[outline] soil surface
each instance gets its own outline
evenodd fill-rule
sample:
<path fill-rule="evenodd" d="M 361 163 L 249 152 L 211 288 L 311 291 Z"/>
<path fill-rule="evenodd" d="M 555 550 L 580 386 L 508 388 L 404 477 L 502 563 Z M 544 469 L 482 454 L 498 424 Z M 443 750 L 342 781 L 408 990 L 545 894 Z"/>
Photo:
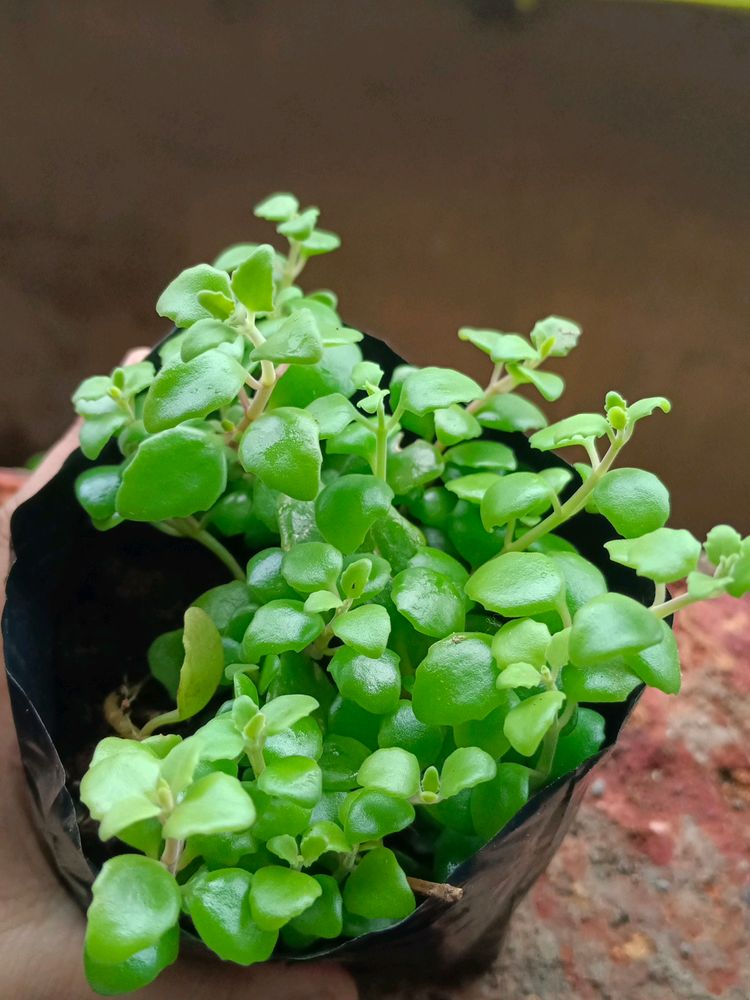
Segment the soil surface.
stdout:
<path fill-rule="evenodd" d="M 378 993 L 381 1000 L 587 1000 L 747 1000 L 750 995 L 750 699 L 750 600 L 722 599 L 682 611 L 676 629 L 683 657 L 683 692 L 674 699 L 652 690 L 646 692 L 611 758 L 595 773 L 578 819 L 549 868 L 516 912 L 503 953 L 487 975 L 459 989 Z"/>

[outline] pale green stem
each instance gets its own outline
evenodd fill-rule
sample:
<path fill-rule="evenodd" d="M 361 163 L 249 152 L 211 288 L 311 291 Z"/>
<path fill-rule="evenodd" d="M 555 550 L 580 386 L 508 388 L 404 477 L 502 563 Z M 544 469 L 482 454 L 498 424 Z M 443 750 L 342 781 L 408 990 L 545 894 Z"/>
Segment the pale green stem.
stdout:
<path fill-rule="evenodd" d="M 152 735 L 156 729 L 168 725 L 174 725 L 181 721 L 180 714 L 178 708 L 154 717 L 147 721 L 140 731 L 139 739 L 143 740 Z"/>
<path fill-rule="evenodd" d="M 256 742 L 251 744 L 246 744 L 245 750 L 252 769 L 256 779 L 262 774 L 266 767 L 263 752 L 263 747 Z"/>
<path fill-rule="evenodd" d="M 655 595 L 651 608 L 655 608 L 662 604 L 666 601 L 666 584 L 662 583 L 657 583 L 655 586 Z"/>
<path fill-rule="evenodd" d="M 508 551 L 522 551 L 543 536 L 574 516 L 584 507 L 589 497 L 603 477 L 613 464 L 617 455 L 627 441 L 627 437 L 615 439 L 597 468 L 593 471 L 580 487 L 568 500 L 546 518 L 527 532 L 508 547 Z"/>
<path fill-rule="evenodd" d="M 235 558 L 217 538 L 202 527 L 200 523 L 193 517 L 182 519 L 176 519 L 169 521 L 155 522 L 153 526 L 164 533 L 174 537 L 183 537 L 193 539 L 217 556 L 237 580 L 245 581 L 246 575 L 242 568 Z"/>
<path fill-rule="evenodd" d="M 577 706 L 575 700 L 569 699 L 563 713 L 550 728 L 545 735 L 542 746 L 542 750 L 535 769 L 536 773 L 532 779 L 532 784 L 536 790 L 543 786 L 548 779 L 557 749 L 560 734 L 571 718 Z"/>
<path fill-rule="evenodd" d="M 383 401 L 381 400 L 379 404 L 377 413 L 376 448 L 375 467 L 374 474 L 384 480 L 386 479 L 387 461 L 387 449 L 388 427 L 386 423 Z"/>
<path fill-rule="evenodd" d="M 299 241 L 293 240 L 289 240 L 290 248 L 279 284 L 278 291 L 284 290 L 292 285 L 303 269 L 306 261 L 301 258 L 301 245 Z"/>
<path fill-rule="evenodd" d="M 514 518 L 508 522 L 506 526 L 505 537 L 503 551 L 508 551 L 509 548 L 513 541 L 517 522 L 517 519 Z"/>
<path fill-rule="evenodd" d="M 329 643 L 333 636 L 333 625 L 337 617 L 347 612 L 351 607 L 353 602 L 353 598 L 348 598 L 336 609 L 330 620 L 318 638 L 306 648 L 305 652 L 313 659 L 317 660 L 322 658 L 325 654 Z"/>
<path fill-rule="evenodd" d="M 657 618 L 663 619 L 685 607 L 697 602 L 699 599 L 687 593 L 657 605 L 653 605 L 650 609 Z"/>
<path fill-rule="evenodd" d="M 168 838 L 165 842 L 164 850 L 160 860 L 162 865 L 173 875 L 176 873 L 185 844 L 184 840 L 179 840 L 172 838 Z"/>

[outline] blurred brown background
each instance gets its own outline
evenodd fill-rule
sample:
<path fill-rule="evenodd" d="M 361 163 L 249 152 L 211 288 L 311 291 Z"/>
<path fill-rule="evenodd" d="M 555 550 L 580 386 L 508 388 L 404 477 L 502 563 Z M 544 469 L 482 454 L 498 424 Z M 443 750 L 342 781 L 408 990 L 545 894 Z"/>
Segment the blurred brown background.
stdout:
<path fill-rule="evenodd" d="M 129 344 L 154 341 L 166 328 L 152 311 L 158 292 L 181 267 L 210 258 L 227 243 L 271 235 L 250 217 L 250 205 L 271 190 L 288 188 L 324 209 L 323 224 L 343 234 L 345 250 L 310 265 L 306 282 L 338 289 L 347 321 L 383 336 L 415 362 L 482 364 L 453 335 L 460 323 L 527 332 L 535 319 L 554 311 L 580 320 L 586 335 L 574 357 L 558 365 L 570 382 L 562 409 L 596 408 L 610 386 L 633 397 L 664 392 L 674 399 L 674 415 L 644 424 L 631 456 L 661 471 L 675 495 L 675 518 L 699 532 L 719 518 L 750 530 L 747 396 L 750 371 L 748 249 L 750 210 L 750 17 L 716 10 L 585 0 L 546 0 L 531 16 L 510 16 L 501 0 L 298 0 L 183 0 L 179 3 L 7 0 L 0 3 L 0 238 L 3 327 L 1 338 L 0 464 L 16 463 L 51 441 L 69 418 L 67 397 L 84 374 L 109 370 Z"/>

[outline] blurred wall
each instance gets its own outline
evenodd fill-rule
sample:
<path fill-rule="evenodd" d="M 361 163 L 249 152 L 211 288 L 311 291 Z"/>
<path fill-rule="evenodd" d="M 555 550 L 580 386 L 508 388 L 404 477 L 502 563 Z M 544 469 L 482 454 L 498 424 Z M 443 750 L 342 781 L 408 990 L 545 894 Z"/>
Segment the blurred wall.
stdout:
<path fill-rule="evenodd" d="M 348 322 L 384 336 L 415 362 L 466 363 L 478 374 L 482 363 L 453 337 L 460 323 L 527 332 L 535 319 L 554 311 L 580 320 L 586 335 L 574 358 L 559 363 L 570 384 L 559 413 L 598 406 L 610 386 L 630 395 L 667 393 L 675 412 L 642 426 L 632 457 L 658 469 L 673 489 L 675 517 L 698 531 L 721 518 L 750 530 L 747 390 L 750 376 L 748 245 L 750 214 L 750 17 L 682 7 L 546 0 L 533 17 L 508 19 L 499 1 L 183 0 L 179 3 L 5 0 L 0 5 L 0 243 L 4 324 L 1 338 L 0 463 L 17 462 L 48 443 L 69 418 L 68 395 L 84 374 L 109 370 L 129 344 L 155 341 L 166 328 L 152 311 L 158 292 L 181 267 L 210 257 L 227 243 L 271 235 L 248 209 L 270 190 L 289 188 L 324 209 L 323 224 L 343 234 L 345 250 L 310 265 L 306 281 L 338 289 Z"/>

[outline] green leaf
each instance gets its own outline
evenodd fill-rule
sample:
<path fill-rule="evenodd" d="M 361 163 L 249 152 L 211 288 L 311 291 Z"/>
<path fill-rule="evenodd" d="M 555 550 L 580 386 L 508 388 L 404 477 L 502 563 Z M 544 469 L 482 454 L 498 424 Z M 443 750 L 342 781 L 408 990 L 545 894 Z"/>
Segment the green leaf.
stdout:
<path fill-rule="evenodd" d="M 276 931 L 310 907 L 322 895 L 322 887 L 314 878 L 303 873 L 278 866 L 268 866 L 260 869 L 253 877 L 250 892 L 250 906 L 252 917 L 260 928 L 267 931 Z"/>
<path fill-rule="evenodd" d="M 519 753 L 525 756 L 531 756 L 535 753 L 547 731 L 555 723 L 559 711 L 565 700 L 565 695 L 562 691 L 553 690 L 534 695 L 523 701 L 509 712 L 504 723 L 504 732 L 512 747 Z"/>
<path fill-rule="evenodd" d="M 575 613 L 570 638 L 570 658 L 575 665 L 582 668 L 597 666 L 619 655 L 639 651 L 660 642 L 662 635 L 661 624 L 647 608 L 630 598 L 615 592 L 594 598 Z"/>
<path fill-rule="evenodd" d="M 440 638 L 463 629 L 465 617 L 465 607 L 463 595 L 458 585 L 446 576 L 432 569 L 417 566 L 408 568 L 397 575 L 392 582 L 391 596 L 398 610 L 417 631 L 426 635 Z"/>
<path fill-rule="evenodd" d="M 493 780 L 480 785 L 472 792 L 471 807 L 472 821 L 477 832 L 485 841 L 490 840 L 506 825 L 527 802 L 530 794 L 530 778 L 533 772 L 528 768 L 516 763 L 500 763 L 497 768 L 497 775 Z"/>
<path fill-rule="evenodd" d="M 376 448 L 376 438 L 373 430 L 357 422 L 352 422 L 339 433 L 330 437 L 327 444 L 327 455 L 354 455 L 363 459 L 368 465 L 373 465 Z"/>
<path fill-rule="evenodd" d="M 190 718 L 199 712 L 209 703 L 224 675 L 224 654 L 220 634 L 208 614 L 198 607 L 191 607 L 185 612 L 183 638 L 185 657 L 181 668 L 176 697 L 179 719 L 184 720 Z"/>
<path fill-rule="evenodd" d="M 124 468 L 121 484 L 117 494 L 117 513 L 131 521 L 156 521 L 187 517 L 197 512 L 209 509 L 223 492 L 226 486 L 226 460 L 223 447 L 219 439 L 192 427 L 178 426 L 161 432 L 146 439 L 138 448 L 130 463 Z"/>
<path fill-rule="evenodd" d="M 372 476 L 357 474 L 341 476 L 326 486 L 316 499 L 316 517 L 318 525 L 325 539 L 346 554 L 356 551 L 373 525 L 388 512 L 394 493 L 385 482 Z"/>
<path fill-rule="evenodd" d="M 567 696 L 577 702 L 603 703 L 620 702 L 626 700 L 630 693 L 641 683 L 640 679 L 629 667 L 624 659 L 617 659 L 584 669 L 571 666 L 564 667 L 561 676 L 563 688 Z"/>
<path fill-rule="evenodd" d="M 237 330 L 228 324 L 212 318 L 197 322 L 188 330 L 181 342 L 180 355 L 182 362 L 189 362 L 203 353 L 221 346 L 226 350 L 226 346 L 236 341 L 238 336 Z"/>
<path fill-rule="evenodd" d="M 544 356 L 563 357 L 568 355 L 575 347 L 582 331 L 579 325 L 570 320 L 556 316 L 551 316 L 536 323 L 530 335 L 533 344 Z"/>
<path fill-rule="evenodd" d="M 633 468 L 622 468 L 609 471 L 597 485 L 593 494 L 593 499 L 600 513 L 608 519 L 618 533 L 628 539 L 643 535 L 663 527 L 670 515 L 670 499 L 669 492 L 660 480 L 650 472 Z"/>
<path fill-rule="evenodd" d="M 99 994 L 105 996 L 117 995 L 138 990 L 152 983 L 162 971 L 176 961 L 179 950 L 180 932 L 177 925 L 165 933 L 156 944 L 134 954 L 124 961 L 116 964 L 95 962 L 84 948 L 84 968 L 87 980 L 92 989 Z"/>
<path fill-rule="evenodd" d="M 230 833 L 245 830 L 255 822 L 256 812 L 253 802 L 237 779 L 222 772 L 216 772 L 207 775 L 188 787 L 182 800 L 177 804 L 164 825 L 163 830 L 165 838 L 182 839 L 198 834 Z"/>
<path fill-rule="evenodd" d="M 297 597 L 282 575 L 282 565 L 284 554 L 280 548 L 268 548 L 260 551 L 249 560 L 247 566 L 248 589 L 252 600 L 262 605 L 271 601 Z"/>
<path fill-rule="evenodd" d="M 222 959 L 244 966 L 263 961 L 271 956 L 277 940 L 276 931 L 262 930 L 255 922 L 251 914 L 249 896 L 252 880 L 251 873 L 237 868 L 225 868 L 202 874 L 191 886 L 188 905 L 191 918 L 199 935 L 206 945 Z"/>
<path fill-rule="evenodd" d="M 745 594 L 750 591 L 750 537 L 746 537 L 742 542 L 740 551 L 735 561 L 733 561 L 730 572 L 732 583 L 726 586 L 727 593 L 736 598 L 742 597 Z"/>
<path fill-rule="evenodd" d="M 332 252 L 339 248 L 341 244 L 341 239 L 336 233 L 315 228 L 307 238 L 301 241 L 302 255 L 305 257 L 315 256 Z"/>
<path fill-rule="evenodd" d="M 185 654 L 185 650 L 182 644 L 182 628 L 169 632 L 165 632 L 161 635 L 157 636 L 148 648 L 147 656 L 149 669 L 154 676 L 167 690 L 174 699 L 177 695 L 177 686 L 180 681 L 180 671 Z"/>
<path fill-rule="evenodd" d="M 444 446 L 451 446 L 463 441 L 481 436 L 482 428 L 477 418 L 462 407 L 457 404 L 453 404 L 449 407 L 435 411 L 435 430 L 438 441 Z"/>
<path fill-rule="evenodd" d="M 705 544 L 706 555 L 713 565 L 717 565 L 721 560 L 740 553 L 742 542 L 741 535 L 732 527 L 728 525 L 717 525 L 708 532 Z"/>
<path fill-rule="evenodd" d="M 726 592 L 727 586 L 732 584 L 732 576 L 726 576 L 718 577 L 698 571 L 693 571 L 687 575 L 687 591 L 690 597 L 697 601 L 708 600 L 717 597 Z"/>
<path fill-rule="evenodd" d="M 395 571 L 400 571 L 406 568 L 409 561 L 421 547 L 426 546 L 426 538 L 422 531 L 414 524 L 405 517 L 394 507 L 389 507 L 385 516 L 376 522 L 371 529 L 371 542 L 388 561 Z"/>
<path fill-rule="evenodd" d="M 322 891 L 320 896 L 299 916 L 293 919 L 288 926 L 301 934 L 314 938 L 335 939 L 341 935 L 343 924 L 343 905 L 342 898 L 337 881 L 331 875 L 314 875 L 313 877 L 320 886 Z"/>
<path fill-rule="evenodd" d="M 608 593 L 607 582 L 600 570 L 593 564 L 573 551 L 558 551 L 552 550 L 548 554 L 564 577 L 565 581 L 566 604 L 571 617 L 581 607 L 593 598 Z M 554 631 L 562 625 L 559 608 L 557 612 L 552 612 L 545 616 L 546 622 Z"/>
<path fill-rule="evenodd" d="M 345 569 L 341 576 L 340 587 L 342 592 L 345 596 L 354 600 L 363 602 L 380 594 L 390 582 L 391 566 L 385 559 L 372 553 L 355 553 L 345 556 Z M 368 564 L 366 576 L 364 564 Z"/>
<path fill-rule="evenodd" d="M 675 694 L 679 692 L 681 684 L 681 677 L 679 653 L 677 643 L 671 628 L 664 621 L 660 621 L 661 641 L 626 656 L 625 661 L 630 670 L 643 682 L 668 694 Z"/>
<path fill-rule="evenodd" d="M 501 703 L 482 720 L 473 720 L 459 724 L 453 728 L 454 741 L 458 747 L 479 747 L 487 752 L 496 761 L 506 753 L 510 745 L 503 731 L 504 720 L 509 710 L 519 703 L 519 698 L 511 691 L 505 691 L 500 694 Z"/>
<path fill-rule="evenodd" d="M 249 615 L 254 608 L 251 602 L 247 585 L 242 581 L 233 581 L 211 588 L 201 595 L 193 602 L 193 606 L 202 609 L 211 619 L 220 632 L 224 633 L 231 627 L 238 616 Z"/>
<path fill-rule="evenodd" d="M 263 414 L 251 424 L 241 439 L 239 447 L 239 459 L 246 471 L 256 474 L 266 485 L 298 500 L 314 500 L 318 494 L 322 461 L 316 422 L 306 411 L 291 407 L 281 407 Z"/>
<path fill-rule="evenodd" d="M 347 854 L 351 852 L 351 846 L 346 839 L 342 829 L 334 822 L 327 820 L 320 820 L 313 824 L 303 837 L 300 844 L 300 852 L 306 866 L 313 864 L 324 854 L 330 852 Z"/>
<path fill-rule="evenodd" d="M 399 658 L 393 651 L 386 649 L 379 657 L 369 657 L 345 646 L 336 651 L 329 664 L 329 670 L 342 696 L 347 699 L 354 702 L 362 708 L 377 715 L 385 714 L 394 711 L 398 703 L 401 689 L 401 677 L 399 669 Z"/>
<path fill-rule="evenodd" d="M 440 790 L 441 798 L 446 799 L 457 795 L 466 789 L 472 788 L 495 777 L 497 770 L 495 760 L 485 751 L 475 746 L 458 748 L 448 756 L 442 767 L 440 781 Z"/>
<path fill-rule="evenodd" d="M 434 446 L 425 441 L 418 439 L 411 444 L 391 453 L 388 458 L 387 480 L 396 495 L 403 495 L 436 479 L 443 472 L 444 464 Z"/>
<path fill-rule="evenodd" d="M 326 612 L 340 607 L 343 603 L 342 599 L 330 591 L 326 590 L 318 590 L 310 594 L 304 602 L 304 610 L 308 612 Z"/>
<path fill-rule="evenodd" d="M 231 272 L 237 268 L 257 247 L 258 243 L 240 243 L 229 246 L 221 252 L 213 262 L 213 266 L 218 269 Z"/>
<path fill-rule="evenodd" d="M 463 374 L 447 368 L 426 367 L 414 371 L 407 376 L 401 389 L 399 406 L 419 416 L 450 406 L 455 403 L 467 403 L 482 396 L 482 389 L 475 380 Z"/>
<path fill-rule="evenodd" d="M 495 527 L 504 525 L 519 518 L 540 516 L 549 509 L 552 502 L 552 491 L 546 480 L 540 475 L 530 472 L 519 472 L 498 478 L 494 484 L 485 492 L 481 500 L 481 512 L 482 522 L 486 530 L 490 531 Z"/>
<path fill-rule="evenodd" d="M 279 733 L 266 738 L 264 749 L 264 756 L 267 763 L 291 756 L 304 756 L 316 761 L 322 753 L 323 740 L 320 727 L 315 719 L 308 716 L 299 719 L 286 729 Z"/>
<path fill-rule="evenodd" d="M 144 425 L 150 434 L 174 427 L 185 421 L 203 417 L 230 404 L 243 386 L 247 372 L 239 363 L 222 351 L 217 349 L 204 352 L 186 363 L 179 362 L 162 369 L 148 391 L 143 410 Z"/>
<path fill-rule="evenodd" d="M 408 751 L 399 747 L 378 749 L 363 762 L 358 774 L 358 781 L 363 787 L 379 789 L 400 797 L 410 799 L 418 793 L 420 784 L 420 767 L 416 756 Z"/>
<path fill-rule="evenodd" d="M 298 212 L 299 202 L 294 195 L 287 193 L 277 193 L 268 197 L 256 205 L 253 210 L 254 214 L 258 217 L 268 221 L 283 222 L 288 220 Z"/>
<path fill-rule="evenodd" d="M 327 439 L 340 433 L 356 418 L 356 411 L 347 398 L 339 393 L 333 393 L 312 401 L 307 407 L 307 412 L 311 414 L 319 425 L 319 434 L 321 439 Z"/>
<path fill-rule="evenodd" d="M 540 670 L 528 663 L 522 662 L 515 662 L 501 669 L 497 682 L 498 690 L 522 688 L 535 688 L 541 684 Z"/>
<path fill-rule="evenodd" d="M 260 244 L 234 271 L 231 278 L 231 287 L 234 294 L 251 315 L 260 312 L 269 312 L 273 310 L 274 277 L 273 277 L 275 254 L 273 247 L 267 244 Z"/>
<path fill-rule="evenodd" d="M 274 391 L 271 402 L 273 406 L 290 405 L 304 407 L 320 396 L 336 392 L 348 397 L 353 394 L 354 388 L 351 378 L 351 369 L 362 357 L 362 352 L 356 344 L 345 344 L 324 349 L 323 358 L 317 365 L 292 366 L 278 383 Z"/>
<path fill-rule="evenodd" d="M 310 594 L 317 590 L 335 591 L 337 581 L 343 566 L 343 557 L 337 549 L 326 543 L 313 541 L 297 544 L 283 556 L 282 573 L 289 586 L 303 594 Z"/>
<path fill-rule="evenodd" d="M 423 723 L 431 726 L 456 725 L 466 721 L 483 719 L 499 704 L 500 698 L 495 685 L 497 672 L 492 655 L 490 637 L 482 634 L 464 634 L 449 637 L 433 644 L 417 669 L 412 694 L 414 715 Z"/>
<path fill-rule="evenodd" d="M 487 491 L 498 482 L 499 476 L 495 473 L 486 472 L 482 473 L 474 473 L 452 479 L 446 483 L 446 489 L 461 499 L 473 504 L 480 504 Z"/>
<path fill-rule="evenodd" d="M 122 430 L 128 422 L 128 418 L 113 400 L 103 400 L 100 408 L 103 412 L 92 416 L 85 416 L 79 432 L 79 441 L 82 452 L 88 459 L 93 460 L 97 459 L 112 436 Z"/>
<path fill-rule="evenodd" d="M 266 720 L 266 731 L 269 736 L 276 734 L 288 729 L 300 720 L 307 717 L 319 708 L 319 702 L 310 695 L 300 694 L 279 695 L 280 696 L 266 702 L 263 708 L 263 713 Z"/>
<path fill-rule="evenodd" d="M 92 519 L 98 521 L 104 521 L 116 515 L 116 497 L 121 481 L 121 470 L 119 466 L 108 466 L 104 465 L 85 470 L 75 480 L 75 492 L 78 502 Z"/>
<path fill-rule="evenodd" d="M 425 724 L 416 718 L 411 701 L 402 699 L 395 711 L 382 719 L 378 732 L 378 745 L 382 748 L 396 747 L 408 751 L 416 757 L 421 767 L 425 767 L 437 759 L 444 740 L 444 732 L 439 727 Z"/>
<path fill-rule="evenodd" d="M 336 734 L 330 734 L 324 742 L 323 751 L 319 762 L 323 775 L 323 787 L 325 792 L 335 792 L 348 791 L 357 786 L 357 774 L 364 761 L 369 756 L 370 750 L 356 739 L 344 735 Z"/>
<path fill-rule="evenodd" d="M 323 632 L 324 624 L 322 617 L 318 614 L 305 611 L 302 601 L 288 600 L 272 600 L 257 610 L 246 632 L 243 641 L 243 653 L 247 662 L 254 663 L 267 653 L 280 653 L 288 651 L 300 652 Z"/>
<path fill-rule="evenodd" d="M 546 625 L 529 619 L 510 621 L 502 626 L 492 641 L 492 651 L 496 661 L 501 668 L 506 667 L 513 663 L 524 662 L 539 668 L 545 665 L 547 648 L 551 638 L 550 632 Z"/>
<path fill-rule="evenodd" d="M 235 309 L 235 301 L 220 291 L 205 290 L 198 293 L 197 297 L 198 303 L 208 311 L 215 318 L 221 320 L 225 320 L 233 316 Z M 238 337 L 234 342 L 242 344 Z M 186 357 L 182 360 L 188 360 Z"/>
<path fill-rule="evenodd" d="M 391 621 L 384 606 L 372 604 L 358 607 L 335 618 L 332 623 L 332 630 L 334 635 L 356 652 L 371 657 L 379 657 L 386 648 L 391 629 Z"/>
<path fill-rule="evenodd" d="M 538 407 L 523 397 L 512 393 L 506 393 L 492 396 L 487 402 L 483 403 L 476 416 L 480 424 L 484 427 L 505 432 L 519 431 L 524 432 L 536 430 L 547 425 L 547 419 Z"/>
<path fill-rule="evenodd" d="M 414 895 L 393 852 L 381 846 L 367 853 L 345 883 L 343 894 L 345 909 L 351 913 L 371 919 L 384 919 L 399 920 L 405 918 L 414 910 L 416 905 Z"/>
<path fill-rule="evenodd" d="M 287 221 L 283 222 L 277 227 L 277 231 L 282 235 L 301 242 L 307 240 L 313 232 L 319 216 L 319 210 L 313 207 L 305 210 Z"/>
<path fill-rule="evenodd" d="M 689 531 L 682 529 L 659 528 L 637 538 L 616 540 L 605 543 L 611 559 L 616 562 L 634 569 L 638 575 L 651 579 L 658 583 L 669 583 L 684 577 L 696 568 L 701 552 L 701 545 Z"/>
<path fill-rule="evenodd" d="M 542 451 L 547 451 L 568 446 L 583 445 L 586 441 L 590 441 L 607 435 L 610 430 L 609 423 L 602 414 L 594 413 L 582 413 L 562 420 L 539 430 L 531 436 L 530 443 L 532 447 Z"/>
<path fill-rule="evenodd" d="M 257 783 L 260 789 L 270 795 L 286 798 L 306 808 L 312 808 L 318 801 L 322 793 L 322 781 L 321 770 L 316 762 L 302 756 L 289 756 L 267 765 L 258 778 Z"/>
<path fill-rule="evenodd" d="M 565 385 L 564 379 L 555 373 L 540 371 L 518 364 L 508 364 L 507 370 L 521 384 L 531 383 L 546 401 L 555 401 L 562 395 Z"/>
<path fill-rule="evenodd" d="M 481 566 L 470 578 L 466 586 L 466 592 L 470 598 L 480 603 L 488 610 L 497 612 L 507 617 L 523 617 L 540 613 L 558 608 L 564 599 L 565 581 L 562 573 L 550 557 L 539 553 L 518 553 L 512 552 L 500 555 Z"/>
<path fill-rule="evenodd" d="M 399 832 L 412 824 L 415 817 L 414 807 L 406 799 L 378 789 L 364 788 L 347 796 L 341 811 L 345 836 L 354 845 L 375 840 L 379 840 L 391 834 Z"/>
<path fill-rule="evenodd" d="M 468 468 L 486 471 L 513 471 L 517 465 L 515 455 L 509 447 L 499 442 L 486 441 L 464 442 L 448 450 L 444 455 L 446 463 L 451 463 L 462 468 Z"/>
<path fill-rule="evenodd" d="M 156 304 L 156 311 L 160 316 L 171 319 L 178 328 L 184 329 L 203 319 L 213 318 L 211 313 L 198 301 L 198 293 L 205 291 L 219 292 L 231 299 L 231 287 L 229 278 L 226 272 L 205 264 L 199 264 L 183 271 L 163 291 Z"/>
<path fill-rule="evenodd" d="M 174 877 L 157 861 L 136 855 L 123 855 L 108 860 L 104 864 L 92 887 L 93 900 L 88 910 L 85 946 L 88 955 L 94 963 L 111 964 L 124 962 L 143 950 L 157 945 L 160 940 L 177 922 L 180 911 L 180 892 Z"/>
<path fill-rule="evenodd" d="M 552 781 L 574 770 L 600 750 L 604 743 L 606 735 L 606 724 L 602 716 L 596 711 L 586 708 L 578 708 L 576 724 L 571 731 L 561 734 L 548 780 Z"/>
<path fill-rule="evenodd" d="M 409 561 L 409 568 L 423 568 L 432 570 L 450 579 L 462 590 L 469 576 L 467 569 L 457 559 L 440 549 L 429 546 L 421 546 Z"/>
<path fill-rule="evenodd" d="M 628 421 L 632 424 L 652 414 L 657 409 L 661 409 L 665 414 L 671 412 L 671 404 L 669 400 L 663 397 L 649 397 L 638 401 L 627 408 Z"/>
<path fill-rule="evenodd" d="M 319 362 L 323 355 L 323 346 L 314 318 L 309 310 L 302 309 L 296 311 L 283 323 L 281 327 L 273 332 L 264 343 L 252 351 L 250 357 L 251 361 L 269 360 L 275 363 L 312 364 Z"/>
<path fill-rule="evenodd" d="M 109 812 L 125 801 L 140 800 L 154 795 L 160 775 L 159 761 L 145 748 L 136 743 L 131 747 L 122 745 L 133 741 L 119 741 L 117 752 L 102 758 L 95 757 L 94 762 L 82 779 L 80 787 L 80 797 L 94 819 L 102 821 Z M 119 829 L 124 829 L 128 822 L 124 822 Z M 112 835 L 119 831 L 113 830 Z"/>
<path fill-rule="evenodd" d="M 522 336 L 512 333 L 502 333 L 492 330 L 476 329 L 468 327 L 459 329 L 458 336 L 460 340 L 469 342 L 491 358 L 495 364 L 509 362 L 536 359 L 538 355 L 534 347 Z"/>

